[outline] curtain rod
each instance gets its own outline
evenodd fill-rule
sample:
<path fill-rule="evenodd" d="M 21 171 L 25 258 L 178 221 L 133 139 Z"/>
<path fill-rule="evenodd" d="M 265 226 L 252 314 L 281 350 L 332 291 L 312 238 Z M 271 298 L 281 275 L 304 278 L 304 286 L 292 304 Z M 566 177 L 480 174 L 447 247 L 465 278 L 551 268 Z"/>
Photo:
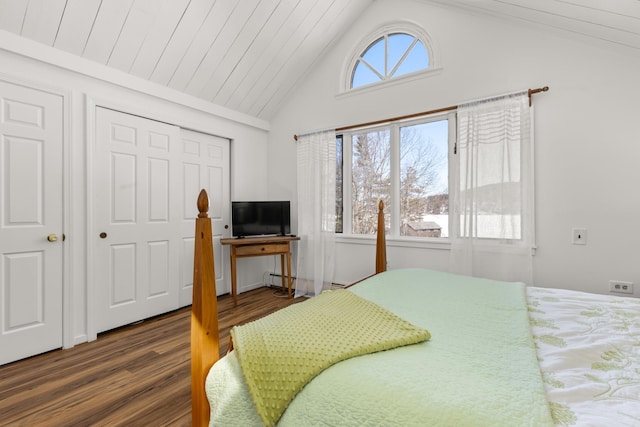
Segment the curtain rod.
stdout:
<path fill-rule="evenodd" d="M 427 115 L 456 110 L 458 105 L 452 106 L 412 114 L 379 120 L 351 125 L 335 128 L 336 132 L 362 127 L 371 126 L 384 123 L 404 120 Z M 548 85 L 541 88 L 529 89 L 527 92 L 529 100 L 529 106 L 532 106 L 532 95 L 541 92 L 547 92 L 549 89 Z M 299 135 L 294 134 L 293 138 L 297 141 Z M 501 96 L 495 97 L 500 98 Z"/>

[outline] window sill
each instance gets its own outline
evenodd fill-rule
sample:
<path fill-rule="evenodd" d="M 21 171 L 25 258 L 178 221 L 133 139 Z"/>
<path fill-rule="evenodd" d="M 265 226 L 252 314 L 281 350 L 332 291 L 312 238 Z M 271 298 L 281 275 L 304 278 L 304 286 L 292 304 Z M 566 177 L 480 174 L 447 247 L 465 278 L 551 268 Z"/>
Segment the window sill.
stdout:
<path fill-rule="evenodd" d="M 429 69 L 419 71 L 396 77 L 391 79 L 369 84 L 352 89 L 346 90 L 335 95 L 336 100 L 338 100 L 349 97 L 375 91 L 397 85 L 421 79 L 438 75 L 442 72 L 442 68 L 427 68 Z"/>
<path fill-rule="evenodd" d="M 387 247 L 415 248 L 419 249 L 442 250 L 451 250 L 451 241 L 447 238 L 423 238 L 401 237 L 390 237 L 386 236 L 386 243 Z M 485 241 L 474 246 L 481 251 L 490 252 L 508 252 L 526 250 L 530 250 L 532 255 L 536 255 L 537 245 L 517 244 L 510 244 L 503 241 Z M 340 234 L 336 234 L 336 243 L 341 244 L 351 244 L 375 246 L 376 240 L 375 236 Z"/>
<path fill-rule="evenodd" d="M 449 239 L 443 238 L 430 238 L 392 237 L 386 237 L 386 243 L 387 247 L 417 248 L 422 249 L 450 250 L 451 244 Z M 354 235 L 344 234 L 336 234 L 336 243 L 343 244 L 354 244 L 375 246 L 376 242 L 375 236 Z"/>

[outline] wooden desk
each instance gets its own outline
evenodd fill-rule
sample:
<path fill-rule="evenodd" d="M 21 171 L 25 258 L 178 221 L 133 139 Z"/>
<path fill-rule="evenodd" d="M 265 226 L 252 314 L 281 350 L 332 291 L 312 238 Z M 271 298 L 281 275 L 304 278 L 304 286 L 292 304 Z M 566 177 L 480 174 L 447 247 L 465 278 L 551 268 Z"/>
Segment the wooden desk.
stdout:
<path fill-rule="evenodd" d="M 288 293 L 288 297 L 291 298 L 292 279 L 291 274 L 291 242 L 300 240 L 300 237 L 295 236 L 273 236 L 270 237 L 224 238 L 220 240 L 221 244 L 226 245 L 230 245 L 231 275 L 231 293 L 235 304 L 237 295 L 236 274 L 236 259 L 241 258 L 258 256 L 275 255 L 280 254 L 281 258 L 282 288 L 285 289 L 285 276 Z M 286 276 L 285 273 L 285 257 L 286 259 Z"/>

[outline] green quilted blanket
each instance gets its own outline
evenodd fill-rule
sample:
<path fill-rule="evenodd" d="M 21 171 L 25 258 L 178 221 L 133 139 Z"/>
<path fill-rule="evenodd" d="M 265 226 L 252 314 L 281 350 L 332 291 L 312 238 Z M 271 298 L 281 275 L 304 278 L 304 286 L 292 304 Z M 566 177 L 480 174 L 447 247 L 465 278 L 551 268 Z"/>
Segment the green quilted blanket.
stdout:
<path fill-rule="evenodd" d="M 325 369 L 338 362 L 352 357 L 425 341 L 430 338 L 429 332 L 413 325 L 385 309 L 346 290 L 335 290 L 326 292 L 303 303 L 295 304 L 261 319 L 232 329 L 231 333 L 237 358 L 258 413 L 265 425 L 271 426 L 276 423 L 294 396 L 313 378 Z"/>

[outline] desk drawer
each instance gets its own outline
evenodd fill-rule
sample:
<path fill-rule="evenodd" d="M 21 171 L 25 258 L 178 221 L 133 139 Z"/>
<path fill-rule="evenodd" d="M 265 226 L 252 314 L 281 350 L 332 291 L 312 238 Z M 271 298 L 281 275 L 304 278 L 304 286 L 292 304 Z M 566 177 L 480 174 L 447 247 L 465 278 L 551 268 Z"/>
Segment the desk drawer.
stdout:
<path fill-rule="evenodd" d="M 289 243 L 271 243 L 269 244 L 245 245 L 236 247 L 236 256 L 253 256 L 262 255 L 281 254 L 285 254 L 289 252 Z"/>

